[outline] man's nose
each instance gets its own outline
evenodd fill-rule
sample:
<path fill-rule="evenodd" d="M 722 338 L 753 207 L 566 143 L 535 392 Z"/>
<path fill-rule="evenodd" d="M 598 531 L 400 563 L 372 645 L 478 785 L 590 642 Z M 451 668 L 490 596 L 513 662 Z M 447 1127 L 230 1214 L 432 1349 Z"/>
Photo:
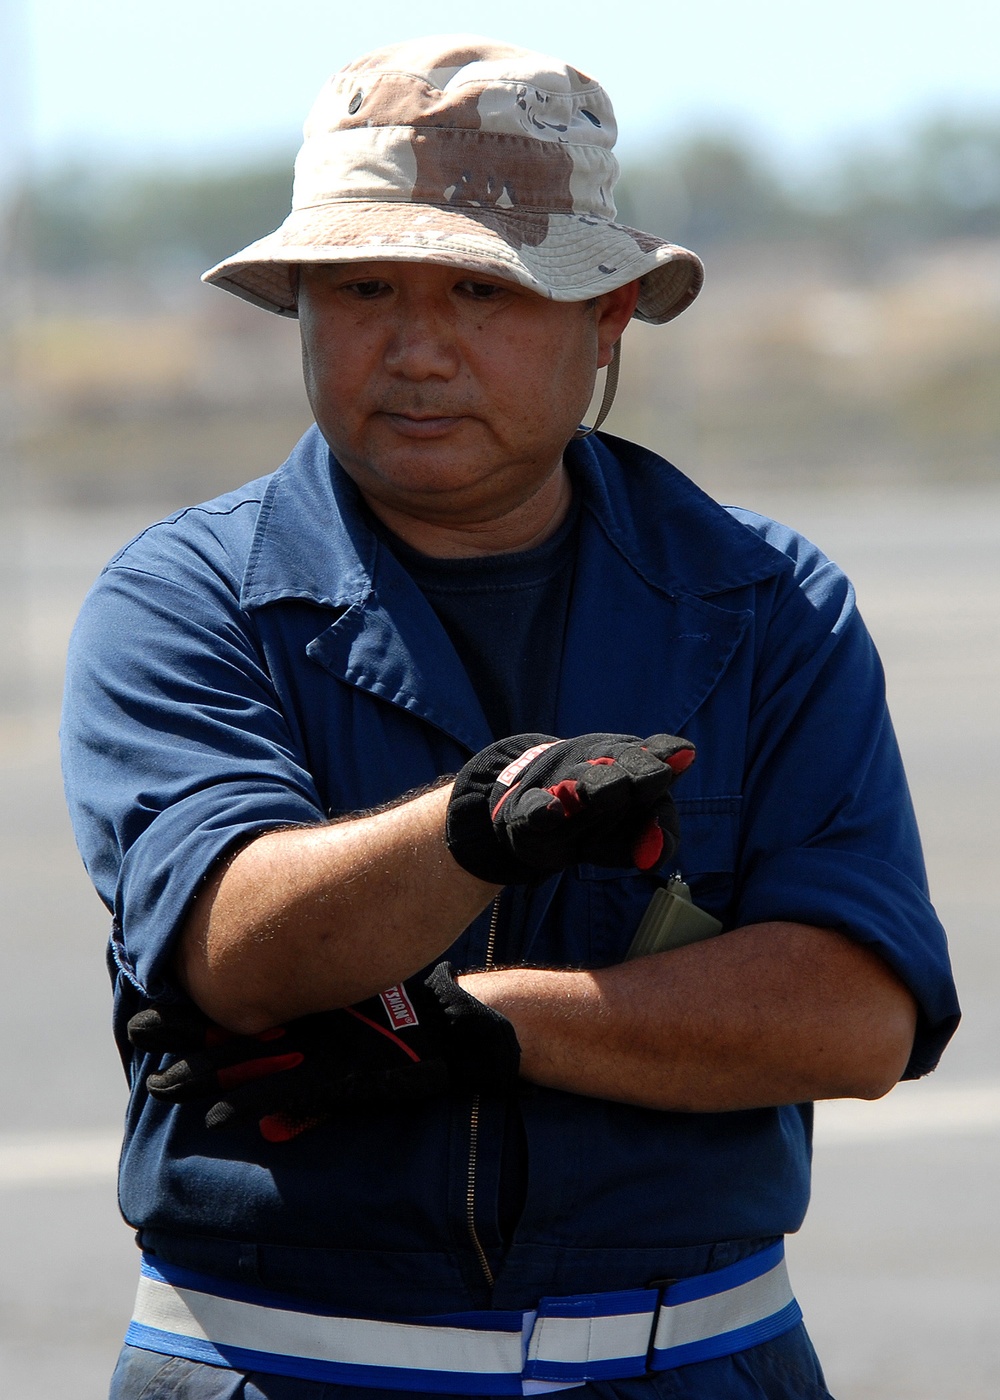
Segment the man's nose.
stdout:
<path fill-rule="evenodd" d="M 432 378 L 450 379 L 459 371 L 460 355 L 455 329 L 450 316 L 440 309 L 426 305 L 408 308 L 393 330 L 387 343 L 384 359 L 388 372 L 413 380 Z"/>

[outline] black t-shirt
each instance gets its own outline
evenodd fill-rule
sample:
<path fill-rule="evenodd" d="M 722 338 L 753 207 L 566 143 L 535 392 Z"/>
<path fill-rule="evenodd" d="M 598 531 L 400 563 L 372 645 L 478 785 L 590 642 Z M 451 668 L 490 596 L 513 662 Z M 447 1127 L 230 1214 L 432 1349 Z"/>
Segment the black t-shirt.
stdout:
<path fill-rule="evenodd" d="M 376 521 L 376 529 L 427 598 L 445 628 L 469 676 L 495 738 L 526 732 L 552 733 L 555 722 L 556 695 L 574 567 L 579 508 L 575 499 L 559 529 L 539 546 L 525 551 L 487 556 L 438 559 L 416 551 Z"/>

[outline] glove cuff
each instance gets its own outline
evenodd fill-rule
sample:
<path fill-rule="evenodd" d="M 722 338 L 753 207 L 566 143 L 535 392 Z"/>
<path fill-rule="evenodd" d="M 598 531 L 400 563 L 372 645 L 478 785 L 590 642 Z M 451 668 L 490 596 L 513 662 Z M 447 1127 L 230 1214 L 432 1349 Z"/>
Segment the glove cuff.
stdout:
<path fill-rule="evenodd" d="M 491 794 L 499 777 L 509 765 L 524 757 L 538 746 L 559 742 L 555 736 L 540 734 L 522 734 L 499 740 L 472 757 L 456 777 L 446 816 L 446 840 L 449 850 L 459 865 L 481 880 L 494 884 L 530 883 L 545 877 L 545 873 L 524 864 L 501 845 L 492 821 Z"/>
<path fill-rule="evenodd" d="M 465 991 L 454 979 L 450 963 L 444 961 L 436 965 L 424 984 L 436 997 L 448 1023 L 447 1059 L 456 1087 L 467 1091 L 508 1092 L 518 1080 L 521 1051 L 514 1027 L 507 1017 Z"/>

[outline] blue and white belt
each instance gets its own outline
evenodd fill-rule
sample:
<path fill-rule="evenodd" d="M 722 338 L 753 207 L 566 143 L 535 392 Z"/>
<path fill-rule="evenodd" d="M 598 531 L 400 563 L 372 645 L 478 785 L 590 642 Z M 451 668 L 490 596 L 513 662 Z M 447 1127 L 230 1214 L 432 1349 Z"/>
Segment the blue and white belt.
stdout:
<path fill-rule="evenodd" d="M 674 1281 L 663 1287 L 543 1298 L 534 1310 L 474 1312 L 405 1320 L 347 1317 L 303 1306 L 301 1300 L 215 1278 L 144 1258 L 136 1305 L 125 1342 L 133 1346 L 222 1367 L 367 1387 L 473 1395 L 530 1395 L 606 1379 L 632 1377 L 736 1353 L 780 1335 L 798 1324 L 802 1314 L 790 1290 L 781 1241 L 718 1271 Z"/>

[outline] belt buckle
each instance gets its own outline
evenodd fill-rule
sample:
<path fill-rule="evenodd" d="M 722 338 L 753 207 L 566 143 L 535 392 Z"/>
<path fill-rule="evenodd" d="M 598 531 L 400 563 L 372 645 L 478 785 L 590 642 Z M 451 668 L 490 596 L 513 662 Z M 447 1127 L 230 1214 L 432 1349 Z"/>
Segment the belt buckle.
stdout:
<path fill-rule="evenodd" d="M 652 1279 L 647 1283 L 648 1288 L 657 1292 L 657 1301 L 654 1307 L 649 1334 L 646 1358 L 646 1374 L 656 1374 L 654 1367 L 654 1357 L 656 1336 L 661 1312 L 666 1303 L 666 1296 L 670 1288 L 679 1281 L 676 1277 L 666 1277 Z"/>
<path fill-rule="evenodd" d="M 523 1377 L 529 1380 L 581 1384 L 591 1380 L 637 1377 L 647 1374 L 648 1361 L 659 1312 L 659 1293 L 648 1288 L 540 1299 L 528 1342 Z"/>

